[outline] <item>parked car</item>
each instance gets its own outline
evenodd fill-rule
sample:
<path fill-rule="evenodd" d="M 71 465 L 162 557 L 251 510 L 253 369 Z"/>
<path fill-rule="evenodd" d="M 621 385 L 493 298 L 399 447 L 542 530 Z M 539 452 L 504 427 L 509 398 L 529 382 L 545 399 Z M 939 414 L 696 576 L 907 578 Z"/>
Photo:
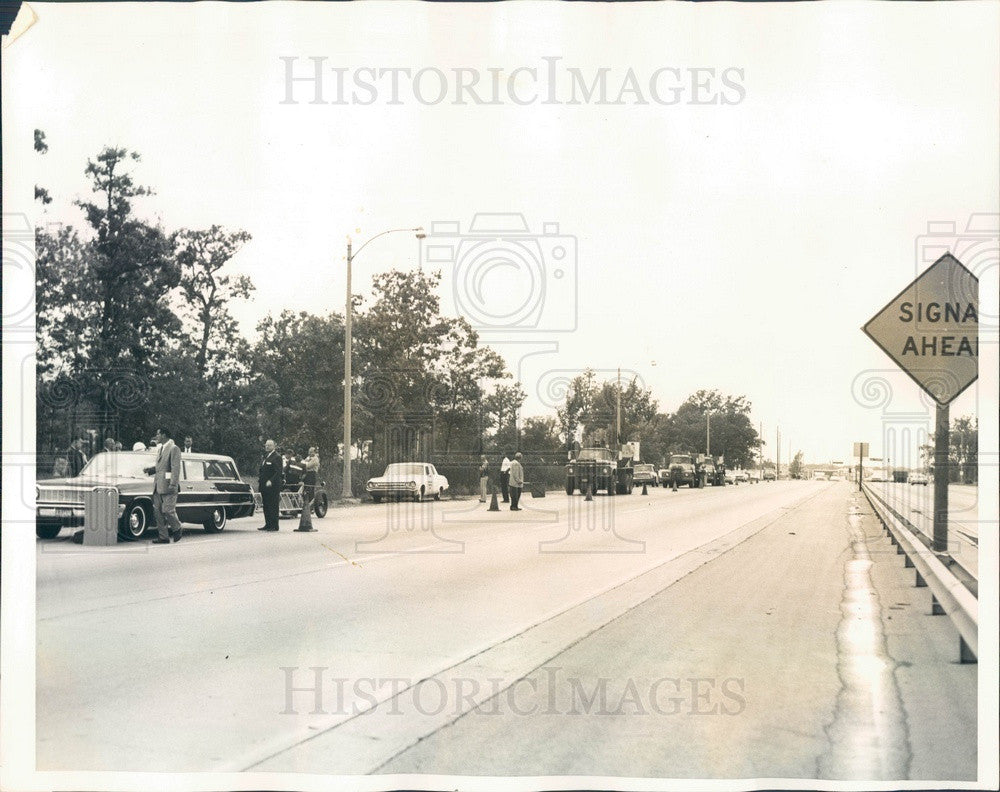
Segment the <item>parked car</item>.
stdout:
<path fill-rule="evenodd" d="M 734 485 L 738 483 L 739 479 L 737 477 L 737 471 L 728 469 L 726 469 L 724 475 L 726 483 Z"/>
<path fill-rule="evenodd" d="M 765 481 L 776 481 L 776 472 L 772 469 L 766 469 L 763 471 L 762 480 Z"/>
<path fill-rule="evenodd" d="M 920 485 L 927 486 L 929 482 L 929 478 L 926 474 L 920 473 L 911 473 L 909 476 L 909 485 Z"/>
<path fill-rule="evenodd" d="M 652 464 L 640 463 L 634 465 L 633 484 L 636 486 L 648 485 L 653 486 L 658 486 L 659 480 L 657 472 Z"/>
<path fill-rule="evenodd" d="M 750 475 L 748 471 L 741 469 L 734 472 L 736 483 L 746 483 L 750 482 Z"/>
<path fill-rule="evenodd" d="M 439 501 L 449 485 L 446 477 L 438 473 L 432 463 L 390 463 L 382 476 L 370 478 L 366 484 L 366 490 L 376 504 L 387 498 L 400 499 L 408 496 L 417 502 L 425 497 L 430 496 Z"/>
<path fill-rule="evenodd" d="M 156 464 L 156 451 L 101 452 L 93 457 L 76 477 L 38 481 L 36 489 L 36 536 L 45 539 L 55 538 L 63 528 L 83 529 L 84 523 L 84 494 L 97 487 L 114 487 L 118 492 L 119 538 L 130 540 L 141 538 L 154 522 L 152 503 L 154 477 L 143 472 Z M 229 518 L 252 516 L 255 508 L 252 488 L 241 479 L 235 461 L 227 456 L 199 453 L 182 454 L 182 472 L 176 510 L 181 523 L 200 524 L 210 533 L 224 530 Z"/>

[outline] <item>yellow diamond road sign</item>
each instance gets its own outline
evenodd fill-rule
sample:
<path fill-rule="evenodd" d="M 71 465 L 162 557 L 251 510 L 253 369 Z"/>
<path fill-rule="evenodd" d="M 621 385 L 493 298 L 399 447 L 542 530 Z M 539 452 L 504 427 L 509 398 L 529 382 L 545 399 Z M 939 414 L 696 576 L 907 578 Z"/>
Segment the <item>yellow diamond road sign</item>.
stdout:
<path fill-rule="evenodd" d="M 978 280 L 960 261 L 946 253 L 894 298 L 863 327 L 864 332 L 873 340 L 940 405 L 947 405 L 978 378 Z"/>

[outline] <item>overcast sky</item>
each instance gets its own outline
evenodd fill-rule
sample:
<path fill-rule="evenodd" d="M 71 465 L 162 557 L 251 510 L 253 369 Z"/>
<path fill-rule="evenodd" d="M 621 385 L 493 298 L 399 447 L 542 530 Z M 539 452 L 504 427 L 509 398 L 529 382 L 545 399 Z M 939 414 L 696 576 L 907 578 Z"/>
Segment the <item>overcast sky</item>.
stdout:
<path fill-rule="evenodd" d="M 343 311 L 346 236 L 361 242 L 386 229 L 453 221 L 453 264 L 445 264 L 445 304 L 454 312 L 457 266 L 459 298 L 474 304 L 478 281 L 483 310 L 496 315 L 537 299 L 539 310 L 514 320 L 518 331 L 489 329 L 482 337 L 501 351 L 530 394 L 524 414 L 549 413 L 554 380 L 590 367 L 639 375 L 669 412 L 699 387 L 748 396 L 772 457 L 776 425 L 782 426 L 782 460 L 800 448 L 811 462 L 848 459 L 853 440 L 868 440 L 881 456 L 886 412 L 931 414 L 917 389 L 859 329 L 930 261 L 918 261 L 929 221 L 953 221 L 962 233 L 971 214 L 998 212 L 998 57 L 996 4 L 713 5 L 491 4 L 460 8 L 435 4 L 291 4 L 35 5 L 39 21 L 6 51 L 4 149 L 21 163 L 4 210 L 32 212 L 37 222 L 82 222 L 71 201 L 87 194 L 84 162 L 110 143 L 142 153 L 135 179 L 157 190 L 137 208 L 170 229 L 221 224 L 254 235 L 231 266 L 250 275 L 258 288 L 252 303 L 233 307 L 249 336 L 260 317 L 286 309 Z M 480 267 L 466 238 L 475 213 L 520 213 L 539 240 L 511 249 L 523 251 L 528 269 Z M 355 291 L 365 294 L 375 271 L 421 266 L 421 247 L 409 233 L 375 240 L 355 261 Z M 323 58 L 323 99 L 335 100 L 337 67 L 345 82 L 343 104 L 313 104 L 315 85 L 294 82 L 290 99 L 284 56 L 298 77 L 314 74 L 312 57 Z M 486 102 L 491 80 L 499 74 L 500 102 L 456 105 L 456 68 L 474 72 Z M 590 83 L 606 68 L 607 100 L 571 103 L 573 71 Z M 359 69 L 430 68 L 416 89 L 404 74 L 394 102 L 390 82 Z M 997 299 L 996 242 L 978 263 L 984 301 Z M 867 407 L 857 398 L 869 370 L 885 372 L 894 396 L 882 407 L 869 383 Z M 977 412 L 983 380 L 952 405 L 952 415 Z M 40 217 L 28 193 L 35 182 L 46 186 L 55 201 Z M 50 149 L 44 157 L 31 153 L 31 129 L 44 129 Z M 635 89 L 612 105 L 632 71 Z M 550 65 L 557 71 L 554 97 L 545 80 Z M 526 292 L 529 272 L 543 292 Z M 446 99 L 436 100 L 442 74 Z"/>

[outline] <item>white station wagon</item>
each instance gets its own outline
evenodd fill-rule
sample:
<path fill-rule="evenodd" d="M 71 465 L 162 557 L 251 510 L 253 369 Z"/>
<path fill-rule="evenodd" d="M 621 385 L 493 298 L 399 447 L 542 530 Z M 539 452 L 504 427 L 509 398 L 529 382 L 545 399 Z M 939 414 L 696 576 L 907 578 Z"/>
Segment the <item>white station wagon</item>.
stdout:
<path fill-rule="evenodd" d="M 393 463 L 388 465 L 383 476 L 371 478 L 366 485 L 366 490 L 376 504 L 387 498 L 399 499 L 409 497 L 418 502 L 429 496 L 439 501 L 449 485 L 446 477 L 438 473 L 434 465 L 427 463 Z"/>

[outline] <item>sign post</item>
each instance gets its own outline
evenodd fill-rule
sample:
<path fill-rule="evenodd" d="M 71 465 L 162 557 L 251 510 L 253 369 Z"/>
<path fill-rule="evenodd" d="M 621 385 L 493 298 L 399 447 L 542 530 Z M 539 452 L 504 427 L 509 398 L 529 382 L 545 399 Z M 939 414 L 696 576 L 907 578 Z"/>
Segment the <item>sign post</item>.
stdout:
<path fill-rule="evenodd" d="M 863 331 L 936 402 L 934 466 L 934 493 L 933 550 L 944 555 L 948 548 L 949 404 L 978 378 L 978 278 L 951 254 L 945 254 L 896 296 L 863 327 Z"/>
<path fill-rule="evenodd" d="M 869 444 L 864 442 L 854 442 L 854 455 L 858 457 L 858 465 L 857 469 L 858 481 L 858 488 L 860 492 L 862 490 L 863 472 L 863 458 L 869 455 Z"/>

